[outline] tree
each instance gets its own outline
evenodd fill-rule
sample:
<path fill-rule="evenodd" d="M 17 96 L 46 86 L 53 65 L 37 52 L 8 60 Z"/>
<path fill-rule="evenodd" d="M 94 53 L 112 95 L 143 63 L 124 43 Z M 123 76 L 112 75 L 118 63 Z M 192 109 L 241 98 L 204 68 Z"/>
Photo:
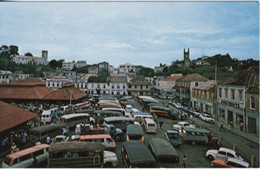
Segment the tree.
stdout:
<path fill-rule="evenodd" d="M 154 75 L 154 70 L 150 68 L 146 67 L 142 67 L 140 70 L 139 75 L 146 77 L 153 77 Z"/>
<path fill-rule="evenodd" d="M 30 52 L 26 52 L 28 53 L 25 53 L 25 56 L 33 56 Z"/>
<path fill-rule="evenodd" d="M 55 58 L 53 61 L 52 59 L 49 63 L 49 66 L 54 69 L 59 68 L 63 67 L 62 66 L 62 62 L 65 60 L 60 60 L 56 61 Z"/>
<path fill-rule="evenodd" d="M 9 51 L 10 55 L 19 55 L 18 50 L 19 52 L 19 50 L 18 46 L 12 45 L 9 46 Z"/>

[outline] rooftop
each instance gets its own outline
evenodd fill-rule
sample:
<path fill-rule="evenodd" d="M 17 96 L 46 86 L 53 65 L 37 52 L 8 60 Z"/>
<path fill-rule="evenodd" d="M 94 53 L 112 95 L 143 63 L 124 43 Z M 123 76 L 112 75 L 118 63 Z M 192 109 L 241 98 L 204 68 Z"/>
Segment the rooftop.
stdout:
<path fill-rule="evenodd" d="M 37 115 L 35 114 L 25 110 L 0 101 L 0 132 L 2 132 L 9 129 L 24 123 L 37 117 Z"/>
<path fill-rule="evenodd" d="M 0 84 L 0 99 L 24 99 L 37 100 L 41 99 L 45 96 L 53 91 L 53 90 L 45 86 L 45 82 L 44 84 L 39 78 L 29 78 L 22 81 L 11 83 Z"/>
<path fill-rule="evenodd" d="M 199 74 L 195 73 L 196 74 L 188 74 L 177 80 L 180 81 L 185 82 L 200 81 L 208 81 L 209 79 Z"/>
<path fill-rule="evenodd" d="M 206 82 L 199 85 L 193 88 L 195 89 L 204 90 L 208 90 L 212 89 L 216 86 L 217 82 L 218 81 L 212 80 L 210 80 Z"/>
<path fill-rule="evenodd" d="M 70 99 L 70 91 L 72 91 L 72 95 L 71 100 L 78 100 L 82 98 L 87 96 L 88 95 L 84 92 L 83 92 L 77 88 L 75 88 L 73 83 L 69 83 L 65 84 L 59 89 L 50 93 L 43 98 L 45 100 L 64 100 L 69 101 Z"/>
<path fill-rule="evenodd" d="M 181 78 L 183 76 L 167 76 L 166 78 L 161 81 L 175 81 Z"/>
<path fill-rule="evenodd" d="M 232 85 L 238 85 L 250 87 L 254 87 L 259 85 L 259 71 L 258 69 L 254 67 L 251 67 L 241 72 L 237 75 L 232 77 L 226 81 L 221 84 Z"/>

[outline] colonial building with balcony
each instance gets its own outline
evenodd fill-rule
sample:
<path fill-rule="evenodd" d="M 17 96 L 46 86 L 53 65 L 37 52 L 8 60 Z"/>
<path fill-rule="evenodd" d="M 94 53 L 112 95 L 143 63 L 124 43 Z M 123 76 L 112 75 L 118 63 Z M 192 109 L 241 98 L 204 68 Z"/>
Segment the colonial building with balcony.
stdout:
<path fill-rule="evenodd" d="M 128 95 L 137 96 L 141 95 L 145 95 L 150 96 L 151 94 L 151 87 L 150 82 L 143 77 L 141 76 L 137 76 L 139 77 L 134 77 L 128 84 Z"/>
<path fill-rule="evenodd" d="M 250 68 L 242 72 L 237 75 L 232 77 L 228 80 L 218 85 L 217 87 L 218 113 L 218 119 L 226 123 L 234 122 L 234 126 L 239 126 L 241 122 L 244 124 L 244 131 L 255 131 L 255 129 L 258 125 L 259 117 L 258 119 L 259 113 L 259 103 L 257 103 L 259 99 L 259 94 L 255 88 L 258 88 L 259 82 L 259 73 L 256 68 L 250 67 Z"/>
<path fill-rule="evenodd" d="M 192 106 L 191 104 L 191 100 L 192 88 L 197 86 L 209 80 L 205 77 L 201 75 L 196 73 L 197 74 L 188 74 L 184 76 L 177 80 L 176 79 L 176 84 L 174 88 L 176 91 L 174 94 L 176 98 L 176 100 L 182 104 L 183 105 L 188 106 Z"/>
<path fill-rule="evenodd" d="M 214 116 L 214 106 L 215 90 L 217 82 L 214 80 L 210 80 L 197 86 L 193 88 L 192 89 L 192 94 L 191 99 L 192 107 L 197 110 L 201 112 L 201 113 L 205 111 L 210 114 Z"/>

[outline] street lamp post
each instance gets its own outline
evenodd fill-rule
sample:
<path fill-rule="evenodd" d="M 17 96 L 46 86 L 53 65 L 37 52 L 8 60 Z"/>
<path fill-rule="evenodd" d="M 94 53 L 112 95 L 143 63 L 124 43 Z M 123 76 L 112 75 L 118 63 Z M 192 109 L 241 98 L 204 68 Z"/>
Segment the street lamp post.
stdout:
<path fill-rule="evenodd" d="M 71 90 L 69 91 L 70 97 L 70 105 L 71 103 L 71 98 L 73 94 L 73 91 Z"/>

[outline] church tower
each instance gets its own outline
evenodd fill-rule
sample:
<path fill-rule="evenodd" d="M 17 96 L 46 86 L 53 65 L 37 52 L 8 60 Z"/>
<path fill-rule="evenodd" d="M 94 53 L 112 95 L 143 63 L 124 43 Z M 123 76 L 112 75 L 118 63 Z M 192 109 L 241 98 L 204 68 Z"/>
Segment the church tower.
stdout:
<path fill-rule="evenodd" d="M 184 47 L 184 66 L 189 66 L 190 62 L 190 58 L 189 55 L 190 57 L 189 52 L 189 47 L 187 52 L 186 52 Z"/>

